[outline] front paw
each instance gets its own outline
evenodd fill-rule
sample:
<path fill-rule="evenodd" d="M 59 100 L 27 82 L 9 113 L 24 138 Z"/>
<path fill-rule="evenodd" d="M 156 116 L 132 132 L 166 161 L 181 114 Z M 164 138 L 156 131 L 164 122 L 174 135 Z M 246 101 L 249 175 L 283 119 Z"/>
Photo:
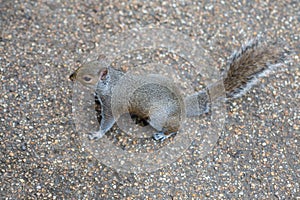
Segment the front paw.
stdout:
<path fill-rule="evenodd" d="M 89 133 L 89 139 L 92 140 L 97 140 L 103 137 L 104 133 L 103 135 L 100 131 L 96 131 L 98 132 L 93 132 Z"/>

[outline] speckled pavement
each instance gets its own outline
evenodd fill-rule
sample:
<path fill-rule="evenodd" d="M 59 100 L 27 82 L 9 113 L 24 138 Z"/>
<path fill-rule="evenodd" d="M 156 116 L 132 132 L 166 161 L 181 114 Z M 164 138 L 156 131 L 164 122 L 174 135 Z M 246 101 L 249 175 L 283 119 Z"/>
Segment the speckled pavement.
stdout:
<path fill-rule="evenodd" d="M 52 1 L 9 1 L 1 0 L 0 5 L 0 73 L 1 82 L 0 107 L 0 199 L 300 199 L 300 130 L 299 100 L 300 22 L 300 1 L 219 1 L 198 3 L 181 1 L 155 1 L 144 3 L 137 1 L 126 2 L 94 1 L 72 1 L 68 2 Z M 68 77 L 89 55 L 102 42 L 99 36 L 103 34 L 111 35 L 137 27 L 149 26 L 150 24 L 167 26 L 191 37 L 198 37 L 217 65 L 221 69 L 231 52 L 248 38 L 262 33 L 268 38 L 281 40 L 289 44 L 295 51 L 291 63 L 262 79 L 246 95 L 227 104 L 227 116 L 225 125 L 214 148 L 203 158 L 197 154 L 197 146 L 192 146 L 178 159 L 166 167 L 150 173 L 120 173 L 98 161 L 80 145 L 72 116 L 72 104 L 73 84 Z"/>

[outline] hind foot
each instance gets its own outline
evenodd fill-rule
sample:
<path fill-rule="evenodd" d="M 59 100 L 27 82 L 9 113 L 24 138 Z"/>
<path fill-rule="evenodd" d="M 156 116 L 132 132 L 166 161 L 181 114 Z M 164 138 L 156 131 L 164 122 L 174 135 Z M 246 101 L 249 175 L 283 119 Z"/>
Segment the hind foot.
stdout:
<path fill-rule="evenodd" d="M 163 132 L 157 132 L 159 133 L 155 133 L 153 136 L 154 139 L 156 140 L 160 140 L 161 142 L 170 137 L 171 137 L 171 136 L 176 134 L 176 132 L 171 133 L 167 135 Z"/>

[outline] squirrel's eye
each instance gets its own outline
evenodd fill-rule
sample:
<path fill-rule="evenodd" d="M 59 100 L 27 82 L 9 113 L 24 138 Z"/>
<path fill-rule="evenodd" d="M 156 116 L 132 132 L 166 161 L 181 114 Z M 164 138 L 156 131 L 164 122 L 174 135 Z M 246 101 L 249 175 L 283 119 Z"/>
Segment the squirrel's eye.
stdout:
<path fill-rule="evenodd" d="M 91 81 L 91 77 L 87 76 L 86 76 L 82 78 L 85 80 L 83 81 L 90 82 Z"/>

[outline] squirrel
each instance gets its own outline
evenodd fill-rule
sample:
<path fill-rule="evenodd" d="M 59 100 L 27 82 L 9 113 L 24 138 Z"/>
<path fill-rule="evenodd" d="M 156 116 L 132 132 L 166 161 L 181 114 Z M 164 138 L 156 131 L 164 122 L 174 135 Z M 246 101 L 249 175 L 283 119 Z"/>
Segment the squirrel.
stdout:
<path fill-rule="evenodd" d="M 131 76 L 122 82 L 121 79 L 125 77 L 125 73 L 109 66 L 102 66 L 97 60 L 85 63 L 74 72 L 69 78 L 73 81 L 77 80 L 86 87 L 95 88 L 95 94 L 99 99 L 101 106 L 101 119 L 99 131 L 90 134 L 90 139 L 100 139 L 113 126 L 117 119 L 113 112 L 111 105 L 112 97 L 114 88 L 119 87 L 120 93 L 114 93 L 118 99 L 123 99 L 129 96 L 128 103 L 125 107 L 132 114 L 146 120 L 157 132 L 153 134 L 153 139 L 162 141 L 176 134 L 184 117 L 200 116 L 205 113 L 209 112 L 209 106 L 210 98 L 208 89 L 192 94 L 184 98 L 172 81 L 159 75 L 137 76 Z M 283 46 L 275 43 L 269 43 L 263 40 L 259 37 L 249 40 L 230 56 L 225 69 L 221 74 L 221 78 L 225 89 L 226 101 L 240 97 L 246 93 L 257 81 L 261 77 L 278 66 L 283 65 L 289 58 L 291 51 Z M 127 96 L 126 92 L 132 90 L 132 94 Z"/>

